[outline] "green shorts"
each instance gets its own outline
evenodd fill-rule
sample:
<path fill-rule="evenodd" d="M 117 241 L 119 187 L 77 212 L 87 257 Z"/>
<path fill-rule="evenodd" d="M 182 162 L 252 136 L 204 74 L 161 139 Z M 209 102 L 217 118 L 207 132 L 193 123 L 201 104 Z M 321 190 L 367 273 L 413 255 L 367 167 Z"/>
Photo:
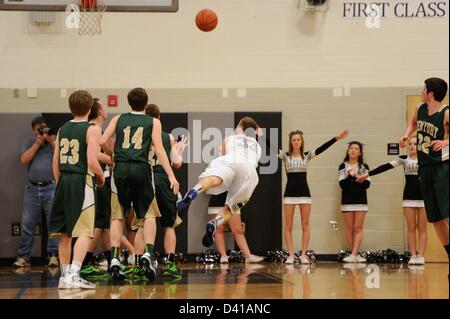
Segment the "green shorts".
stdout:
<path fill-rule="evenodd" d="M 114 168 L 111 184 L 111 219 L 122 219 L 127 218 L 129 212 L 132 206 L 138 219 L 144 219 L 150 217 L 160 217 L 159 212 L 155 212 L 156 202 L 154 192 L 151 167 L 148 163 L 134 162 L 117 162 Z"/>
<path fill-rule="evenodd" d="M 162 227 L 176 227 L 182 222 L 178 215 L 177 204 L 178 196 L 174 194 L 172 189 L 170 187 L 170 182 L 167 175 L 165 173 L 155 172 L 154 176 L 155 184 L 155 190 L 157 203 L 161 216 L 159 220 Z"/>
<path fill-rule="evenodd" d="M 96 200 L 95 228 L 102 229 L 110 229 L 111 209 L 111 179 L 106 177 L 104 186 L 100 188 L 97 188 L 96 195 L 97 195 Z"/>
<path fill-rule="evenodd" d="M 427 218 L 430 223 L 434 223 L 449 217 L 449 178 L 448 161 L 446 161 L 441 163 L 424 166 L 419 166 L 418 172 L 420 185 L 423 196 Z"/>
<path fill-rule="evenodd" d="M 62 173 L 56 188 L 50 217 L 49 232 L 49 237 L 57 237 L 65 233 L 70 237 L 79 237 L 84 236 L 89 237 L 93 237 L 95 214 L 95 189 L 94 178 L 88 175 L 76 174 Z"/>

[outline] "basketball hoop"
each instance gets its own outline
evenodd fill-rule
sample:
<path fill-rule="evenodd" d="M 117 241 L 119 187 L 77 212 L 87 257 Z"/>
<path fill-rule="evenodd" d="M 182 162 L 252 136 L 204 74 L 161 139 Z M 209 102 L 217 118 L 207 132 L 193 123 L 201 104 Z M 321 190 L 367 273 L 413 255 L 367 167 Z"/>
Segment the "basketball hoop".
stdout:
<path fill-rule="evenodd" d="M 297 5 L 297 14 L 302 13 L 306 13 L 304 12 L 310 13 L 323 12 L 323 13 L 327 11 L 329 7 L 328 0 L 298 0 Z"/>
<path fill-rule="evenodd" d="M 104 4 L 104 0 L 78 0 L 79 9 L 80 9 L 79 15 L 80 19 L 78 32 L 80 36 L 87 35 L 92 36 L 97 35 L 102 33 L 102 20 L 103 14 L 106 9 L 106 5 Z"/>

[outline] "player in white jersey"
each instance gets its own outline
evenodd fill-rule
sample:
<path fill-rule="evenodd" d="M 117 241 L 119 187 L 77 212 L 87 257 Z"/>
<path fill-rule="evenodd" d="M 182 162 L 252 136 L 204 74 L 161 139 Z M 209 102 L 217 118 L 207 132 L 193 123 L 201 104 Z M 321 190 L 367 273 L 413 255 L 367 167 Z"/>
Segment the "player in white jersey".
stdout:
<path fill-rule="evenodd" d="M 202 241 L 204 246 L 209 247 L 213 244 L 216 228 L 221 227 L 228 223 L 236 239 L 238 245 L 241 249 L 248 262 L 257 262 L 262 261 L 262 257 L 258 257 L 251 254 L 243 234 L 240 216 L 240 210 L 250 199 L 259 181 L 258 175 L 256 169 L 261 156 L 261 148 L 255 138 L 250 135 L 257 135 L 261 130 L 255 120 L 250 117 L 244 117 L 240 121 L 235 131 L 235 135 L 226 138 L 223 142 L 221 151 L 223 155 L 213 160 L 199 177 L 199 183 L 188 191 L 185 196 L 178 204 L 179 209 L 187 208 L 194 199 L 202 192 L 208 192 L 209 194 L 216 195 L 228 191 L 224 208 L 220 211 L 215 219 L 208 222 L 206 229 L 206 233 Z"/>

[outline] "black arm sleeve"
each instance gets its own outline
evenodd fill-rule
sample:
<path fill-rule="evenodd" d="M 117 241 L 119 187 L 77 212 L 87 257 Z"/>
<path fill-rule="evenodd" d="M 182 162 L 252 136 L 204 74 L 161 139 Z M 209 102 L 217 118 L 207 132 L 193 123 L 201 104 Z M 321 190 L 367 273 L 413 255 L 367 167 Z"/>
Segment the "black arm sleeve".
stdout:
<path fill-rule="evenodd" d="M 369 176 L 373 176 L 384 172 L 386 171 L 394 168 L 394 166 L 389 163 L 388 163 L 381 165 L 374 169 L 370 171 L 369 172 Z"/>
<path fill-rule="evenodd" d="M 319 147 L 315 150 L 315 155 L 319 155 L 320 154 L 326 150 L 334 144 L 338 140 L 334 137 Z"/>
<path fill-rule="evenodd" d="M 370 186 L 371 182 L 369 180 L 365 180 L 362 184 L 361 182 L 361 186 L 365 189 L 368 189 Z"/>

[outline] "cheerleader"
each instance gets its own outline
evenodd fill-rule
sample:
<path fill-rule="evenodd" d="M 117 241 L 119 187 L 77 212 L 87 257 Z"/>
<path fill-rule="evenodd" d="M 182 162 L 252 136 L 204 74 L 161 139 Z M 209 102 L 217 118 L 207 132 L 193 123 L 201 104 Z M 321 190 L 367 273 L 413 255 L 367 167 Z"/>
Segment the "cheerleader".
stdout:
<path fill-rule="evenodd" d="M 287 175 L 287 182 L 283 200 L 284 211 L 285 215 L 285 239 L 289 255 L 285 263 L 294 264 L 293 241 L 292 234 L 294 210 L 297 204 L 300 209 L 302 225 L 302 253 L 300 259 L 301 264 L 309 264 L 311 263 L 306 254 L 309 243 L 310 237 L 309 218 L 311 209 L 311 197 L 307 181 L 307 166 L 310 160 L 323 152 L 330 147 L 336 142 L 348 136 L 348 130 L 344 130 L 337 136 L 333 138 L 318 148 L 308 152 L 304 152 L 304 140 L 302 131 L 296 130 L 289 133 L 289 152 L 285 153 L 280 150 L 278 157 L 283 160 Z"/>
<path fill-rule="evenodd" d="M 363 227 L 366 214 L 368 210 L 367 201 L 367 190 L 370 186 L 370 177 L 360 183 L 357 182 L 357 178 L 369 172 L 369 167 L 364 163 L 363 156 L 363 146 L 360 142 L 352 141 L 349 144 L 346 156 L 343 163 L 339 167 L 339 184 L 342 190 L 341 203 L 341 210 L 344 215 L 346 226 L 346 235 L 348 246 L 352 251 L 352 254 L 343 259 L 344 262 L 357 263 L 365 263 L 366 259 L 359 255 L 358 252 L 363 240 Z"/>
<path fill-rule="evenodd" d="M 426 248 L 427 240 L 427 221 L 423 198 L 420 188 L 418 174 L 417 147 L 417 140 L 415 136 L 409 139 L 408 147 L 409 155 L 403 155 L 392 161 L 382 165 L 372 170 L 368 173 L 358 178 L 357 182 L 363 182 L 369 176 L 373 176 L 402 165 L 403 167 L 406 181 L 403 196 L 403 211 L 406 219 L 407 227 L 408 248 L 411 254 L 411 258 L 408 264 L 415 265 L 421 265 L 425 264 L 425 260 L 423 256 Z M 417 228 L 419 232 L 419 248 L 417 251 L 416 238 L 416 232 Z"/>

